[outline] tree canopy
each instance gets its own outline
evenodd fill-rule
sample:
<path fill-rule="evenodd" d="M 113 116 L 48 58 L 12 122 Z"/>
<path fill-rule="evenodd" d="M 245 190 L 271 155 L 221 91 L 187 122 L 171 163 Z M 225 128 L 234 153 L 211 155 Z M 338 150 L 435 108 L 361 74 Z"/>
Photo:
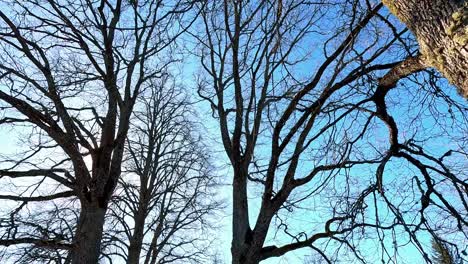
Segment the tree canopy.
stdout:
<path fill-rule="evenodd" d="M 461 0 L 334 0 L 330 1 L 286 0 L 174 0 L 0 0 L 0 129 L 5 147 L 0 148 L 0 234 L 0 260 L 9 263 L 218 263 L 225 260 L 235 264 L 255 264 L 283 258 L 293 263 L 294 254 L 306 263 L 398 263 L 405 261 L 448 263 L 466 260 L 468 244 L 467 109 L 468 83 L 468 3 Z M 224 247 L 215 241 L 229 238 L 231 252 L 219 251 Z"/>

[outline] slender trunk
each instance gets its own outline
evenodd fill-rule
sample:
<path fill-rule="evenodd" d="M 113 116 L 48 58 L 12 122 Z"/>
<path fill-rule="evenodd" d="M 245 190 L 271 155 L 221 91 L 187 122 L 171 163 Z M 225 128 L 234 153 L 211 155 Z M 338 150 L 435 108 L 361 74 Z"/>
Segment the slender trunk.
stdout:
<path fill-rule="evenodd" d="M 420 46 L 420 51 L 423 56 L 425 64 L 429 67 L 434 67 L 444 75 L 451 83 L 457 87 L 459 91 L 464 97 L 468 97 L 468 2 L 460 0 L 383 0 L 383 2 L 390 10 L 397 17 L 413 32 Z"/>
<path fill-rule="evenodd" d="M 158 219 L 157 218 L 158 223 L 155 230 L 153 234 L 153 236 L 149 249 L 145 258 L 145 260 L 144 264 L 149 264 L 147 263 L 155 264 L 159 254 L 160 246 L 158 243 L 158 239 L 159 239 L 163 231 L 163 227 L 165 224 L 165 218 L 164 209 L 166 198 L 165 199 L 166 195 L 165 193 L 162 200 L 159 205 L 160 209 Z"/>
<path fill-rule="evenodd" d="M 134 216 L 135 224 L 134 231 L 130 240 L 130 247 L 129 245 L 127 264 L 137 264 L 139 263 L 143 240 L 144 235 L 145 217 L 144 209 L 140 206 L 137 213 L 135 217 Z"/>
<path fill-rule="evenodd" d="M 74 242 L 75 246 L 71 257 L 73 264 L 89 264 L 98 263 L 100 252 L 101 243 L 105 218 L 106 208 L 95 204 L 90 204 L 86 202 L 82 202 L 80 216 L 78 222 L 78 227 L 75 235 Z"/>
<path fill-rule="evenodd" d="M 152 242 L 151 242 L 149 250 L 145 258 L 144 264 L 148 264 L 151 263 L 151 264 L 155 263 L 159 254 L 159 248 L 157 244 L 159 236 L 161 232 L 162 227 L 159 223 L 154 234 L 153 235 Z"/>

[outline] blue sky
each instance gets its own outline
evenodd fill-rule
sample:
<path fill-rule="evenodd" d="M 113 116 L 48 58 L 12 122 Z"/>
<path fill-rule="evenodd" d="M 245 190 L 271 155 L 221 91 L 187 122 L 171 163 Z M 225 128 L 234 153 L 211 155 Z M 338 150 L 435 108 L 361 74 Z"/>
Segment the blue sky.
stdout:
<path fill-rule="evenodd" d="M 429 97 L 424 95 L 423 88 L 428 87 L 428 83 L 418 84 L 408 81 L 402 81 L 397 88 L 388 95 L 387 100 L 390 114 L 396 118 L 400 131 L 400 142 L 404 142 L 415 135 L 417 139 L 425 140 L 432 137 L 430 144 L 424 143 L 425 150 L 436 156 L 441 155 L 451 148 L 459 148 L 459 141 L 453 139 L 466 137 L 467 129 L 462 117 L 463 113 L 457 112 L 458 123 L 451 127 L 450 124 L 444 124 L 447 120 L 440 120 L 441 116 L 446 115 L 448 111 L 447 105 L 440 96 Z M 398 187 L 398 184 L 410 184 L 410 182 L 399 182 L 399 176 L 415 172 L 409 166 L 405 165 L 396 159 L 388 165 L 385 174 L 385 183 Z M 224 154 L 224 159 L 220 158 L 223 153 L 216 122 L 209 118 L 210 111 L 208 106 L 201 104 L 200 108 L 206 125 L 210 127 L 211 135 L 218 143 L 220 151 L 216 153 L 220 163 L 229 164 Z M 261 263 L 300 263 L 308 255 L 312 254 L 311 250 L 303 249 L 289 253 L 282 257 L 270 259 Z M 424 262 L 418 251 L 412 244 L 408 244 L 398 249 L 398 253 L 401 258 L 399 263 L 420 263 Z M 380 144 L 384 151 L 388 145 L 388 130 L 382 122 L 376 121 L 376 125 L 371 132 L 371 137 Z M 227 207 L 224 227 L 220 240 L 224 243 L 222 247 L 225 259 L 229 262 L 230 232 L 230 208 Z M 251 224 L 255 222 L 255 216 L 258 210 L 258 189 L 251 188 L 250 210 Z M 306 219 L 312 217 L 310 211 L 304 210 L 300 212 L 296 212 L 295 217 L 291 222 L 307 230 Z M 222 187 L 221 192 L 226 194 L 228 202 L 230 201 L 230 193 L 231 170 L 225 169 L 221 174 L 226 176 L 226 186 Z M 445 81 L 441 80 L 439 84 L 451 97 L 456 99 L 459 103 L 463 104 L 463 99 L 459 98 L 454 89 Z M 306 77 L 313 73 L 317 65 L 313 63 L 305 64 L 301 68 L 297 68 L 298 74 Z M 363 243 L 366 253 L 373 255 L 374 243 L 371 239 Z M 466 157 L 456 155 L 451 162 L 455 163 L 466 164 Z M 421 236 L 423 243 L 430 249 L 430 237 L 426 234 Z M 367 176 L 372 175 L 376 167 L 368 166 Z M 410 77 L 427 81 L 422 74 Z M 319 49 L 316 49 L 314 57 L 323 57 Z M 309 43 L 320 42 L 320 38 L 315 38 Z M 386 243 L 391 247 L 391 241 L 387 239 Z M 271 244 L 275 244 L 273 240 L 270 240 Z M 316 202 L 321 202 L 319 197 Z M 268 143 L 268 137 L 264 140 Z M 400 239 L 408 239 L 406 236 Z M 410 37 L 408 32 L 405 36 Z M 342 263 L 352 263 L 346 261 Z M 433 109 L 435 105 L 437 109 Z"/>
<path fill-rule="evenodd" d="M 388 99 L 391 114 L 396 118 L 398 123 L 401 128 L 400 135 L 402 141 L 416 134 L 422 138 L 437 135 L 427 147 L 428 151 L 440 155 L 450 148 L 457 148 L 462 141 L 454 141 L 452 137 L 462 138 L 467 136 L 466 123 L 451 128 L 449 124 L 443 124 L 450 128 L 444 132 L 437 124 L 446 122 L 433 117 L 433 110 L 445 113 L 449 110 L 441 98 L 435 97 L 436 102 L 428 103 L 417 91 L 422 88 L 408 82 L 399 85 L 400 91 L 391 92 Z M 220 142 L 220 135 L 217 121 L 211 115 L 209 106 L 204 101 L 197 104 L 200 119 L 206 129 L 207 140 L 214 150 L 213 157 L 215 164 L 219 169 L 217 173 L 224 180 L 223 184 L 219 189 L 219 195 L 227 201 L 228 206 L 220 215 L 219 230 L 216 245 L 227 264 L 230 260 L 231 220 L 231 190 L 232 171 L 228 164 L 228 160 Z M 0 125 L 0 153 L 4 154 L 15 151 L 18 131 Z M 182 78 L 181 82 L 189 89 L 195 88 L 195 75 L 200 74 L 197 59 L 189 58 L 181 68 L 182 75 L 194 78 Z M 319 221 L 321 216 L 312 214 L 308 209 L 296 210 L 289 220 L 292 226 L 301 227 L 306 230 L 311 218 Z M 301 263 L 304 257 L 312 254 L 311 250 L 302 249 L 287 254 L 283 257 L 270 259 L 261 263 Z M 388 166 L 385 182 L 397 185 L 406 183 L 398 182 L 398 177 L 412 171 L 398 163 Z M 405 259 L 404 263 L 423 263 L 416 249 L 410 244 L 399 251 L 400 255 Z M 250 208 L 251 224 L 255 222 L 259 201 L 258 188 L 252 187 L 250 191 Z M 374 139 L 382 136 L 382 147 L 387 144 L 387 130 L 381 123 L 375 126 L 370 137 Z M 307 77 L 315 70 L 316 64 L 312 61 L 299 68 L 299 75 Z M 365 241 L 363 247 L 370 255 L 375 245 L 372 241 Z M 442 81 L 442 85 L 453 98 L 458 98 L 452 87 Z M 323 200 L 319 197 L 314 197 L 310 203 L 312 205 L 319 205 Z M 466 165 L 466 160 L 458 156 L 452 162 Z M 313 57 L 322 58 L 321 49 L 316 49 Z M 309 45 L 316 42 L 320 42 L 320 38 L 308 40 Z M 273 231 L 267 244 L 273 244 Z M 372 166 L 362 170 L 368 170 L 366 175 L 370 175 Z M 437 109 L 431 109 L 430 104 L 437 105 Z M 429 244 L 429 236 L 422 239 Z M 288 242 L 280 235 L 278 240 Z M 351 171 L 358 175 L 361 171 Z M 193 99 L 198 100 L 194 92 Z M 268 138 L 264 138 L 267 143 Z"/>

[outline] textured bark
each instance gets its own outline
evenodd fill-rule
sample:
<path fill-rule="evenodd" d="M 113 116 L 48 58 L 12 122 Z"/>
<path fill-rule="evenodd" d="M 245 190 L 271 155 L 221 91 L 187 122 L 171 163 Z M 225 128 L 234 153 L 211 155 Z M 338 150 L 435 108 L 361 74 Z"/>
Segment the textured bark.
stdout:
<path fill-rule="evenodd" d="M 100 252 L 101 241 L 103 232 L 103 227 L 105 219 L 105 215 L 106 209 L 94 204 L 87 204 L 82 202 L 82 208 L 79 219 L 78 227 L 75 235 L 74 244 L 74 248 L 72 251 L 72 263 L 76 264 L 93 263 L 98 263 Z"/>
<path fill-rule="evenodd" d="M 420 51 L 424 58 L 424 63 L 429 67 L 434 67 L 439 71 L 454 85 L 458 88 L 459 93 L 466 97 L 468 97 L 468 20 L 468 2 L 461 0 L 383 0 L 383 2 L 390 10 L 395 15 L 413 32 L 420 46 Z"/>

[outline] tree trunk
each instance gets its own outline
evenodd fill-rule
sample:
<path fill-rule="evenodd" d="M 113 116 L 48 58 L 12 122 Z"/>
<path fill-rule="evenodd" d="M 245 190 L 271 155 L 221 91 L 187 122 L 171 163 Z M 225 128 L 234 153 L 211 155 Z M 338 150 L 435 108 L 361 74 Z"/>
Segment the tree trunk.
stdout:
<path fill-rule="evenodd" d="M 233 220 L 232 224 L 233 232 L 233 237 L 231 246 L 232 264 L 258 264 L 261 259 L 261 255 L 262 243 L 254 243 L 258 240 L 253 237 L 253 233 L 250 227 L 249 219 L 247 185 L 247 170 L 240 168 L 242 166 L 236 165 L 234 173 L 233 188 Z"/>
<path fill-rule="evenodd" d="M 78 223 L 78 227 L 75 235 L 74 242 L 75 246 L 72 252 L 72 264 L 93 264 L 98 263 L 101 249 L 101 241 L 103 233 L 103 225 L 104 227 L 106 208 L 101 207 L 96 204 L 91 204 L 87 202 L 81 202 L 81 211 Z"/>
<path fill-rule="evenodd" d="M 246 244 L 244 244 L 243 247 L 236 248 L 235 252 L 234 250 L 234 246 L 231 250 L 232 252 L 232 264 L 256 264 L 260 263 L 261 258 L 260 253 L 259 251 L 255 250 L 251 247 L 250 247 Z"/>
<path fill-rule="evenodd" d="M 144 233 L 145 219 L 145 215 L 144 211 L 141 206 L 138 209 L 137 215 L 134 217 L 135 221 L 135 224 L 134 231 L 130 240 L 130 244 L 128 254 L 127 264 L 137 264 L 139 263 L 142 246 Z"/>
<path fill-rule="evenodd" d="M 424 60 L 425 65 L 436 68 L 439 71 L 454 85 L 458 88 L 459 93 L 468 98 L 468 2 L 461 0 L 382 0 L 392 13 L 400 19 L 414 34 L 420 46 L 420 52 Z"/>
<path fill-rule="evenodd" d="M 233 257 L 232 264 L 258 264 L 259 262 L 259 260 L 255 260 L 258 258 L 252 259 L 245 258 L 245 260 L 241 261 L 237 260 L 236 261 Z"/>
<path fill-rule="evenodd" d="M 255 264 L 259 262 L 252 259 L 249 253 L 251 250 L 250 244 L 252 240 L 251 236 L 252 234 L 250 227 L 249 221 L 247 189 L 247 176 L 246 171 L 242 169 L 240 165 L 236 164 L 234 167 L 233 192 L 233 222 L 232 220 L 233 236 L 231 246 L 232 264 Z"/>

